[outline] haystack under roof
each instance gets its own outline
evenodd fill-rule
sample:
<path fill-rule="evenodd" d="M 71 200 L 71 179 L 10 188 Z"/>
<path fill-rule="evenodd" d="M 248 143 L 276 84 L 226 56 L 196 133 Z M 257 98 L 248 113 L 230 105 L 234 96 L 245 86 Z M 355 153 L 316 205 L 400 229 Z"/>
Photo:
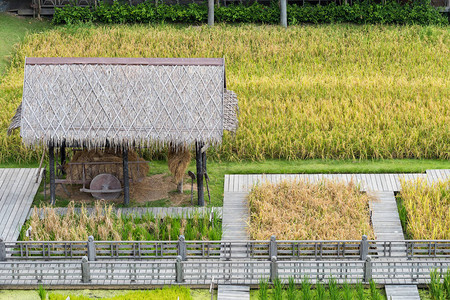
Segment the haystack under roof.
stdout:
<path fill-rule="evenodd" d="M 108 145 L 112 147 L 125 146 L 144 147 L 150 144 L 164 145 L 168 143 L 190 145 L 197 141 L 215 144 L 222 142 L 223 130 L 235 131 L 237 127 L 237 96 L 231 91 L 226 90 L 225 70 L 224 59 L 220 58 L 26 58 L 22 103 L 17 110 L 8 132 L 19 127 L 23 142 L 28 146 L 47 145 L 51 142 L 54 146 L 69 145 L 90 148 L 102 147 Z"/>

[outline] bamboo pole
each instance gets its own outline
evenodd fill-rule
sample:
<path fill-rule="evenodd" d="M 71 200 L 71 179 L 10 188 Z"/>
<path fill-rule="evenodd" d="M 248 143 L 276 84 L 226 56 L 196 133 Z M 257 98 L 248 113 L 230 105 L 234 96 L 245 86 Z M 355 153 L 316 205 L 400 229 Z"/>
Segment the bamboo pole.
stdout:
<path fill-rule="evenodd" d="M 125 145 L 123 151 L 123 172 L 124 190 L 123 188 L 124 196 L 124 205 L 127 206 L 128 206 L 130 201 L 129 190 L 129 183 L 128 164 L 128 149 Z"/>
<path fill-rule="evenodd" d="M 54 151 L 54 147 L 51 141 L 49 144 L 49 162 L 50 190 L 50 202 L 53 206 L 56 202 L 56 193 L 55 174 L 55 166 Z"/>

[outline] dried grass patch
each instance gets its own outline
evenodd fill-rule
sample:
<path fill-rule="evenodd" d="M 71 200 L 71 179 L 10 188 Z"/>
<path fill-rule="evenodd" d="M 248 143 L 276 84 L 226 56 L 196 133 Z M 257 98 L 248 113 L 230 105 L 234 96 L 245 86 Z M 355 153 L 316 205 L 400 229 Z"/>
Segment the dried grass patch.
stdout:
<path fill-rule="evenodd" d="M 343 239 L 360 239 L 364 233 L 370 238 L 375 237 L 370 223 L 370 217 L 368 205 L 369 196 L 360 192 L 358 187 L 352 182 L 348 184 L 330 181 L 322 181 L 318 183 L 311 183 L 303 181 L 284 181 L 278 184 L 267 183 L 253 188 L 248 197 L 250 208 L 250 221 L 249 232 L 252 239 L 261 240 L 268 240 L 272 234 L 281 240 L 320 240 Z"/>
<path fill-rule="evenodd" d="M 402 203 L 406 211 L 406 231 L 412 239 L 450 239 L 450 180 L 435 183 L 429 186 L 425 180 L 418 179 L 411 181 L 401 181 L 402 190 L 401 195 Z"/>

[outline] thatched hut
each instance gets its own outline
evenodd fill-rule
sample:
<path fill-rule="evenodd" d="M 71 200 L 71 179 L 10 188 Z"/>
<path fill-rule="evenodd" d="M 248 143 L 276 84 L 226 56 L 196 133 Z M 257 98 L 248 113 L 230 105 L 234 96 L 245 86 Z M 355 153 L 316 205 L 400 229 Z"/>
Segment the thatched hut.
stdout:
<path fill-rule="evenodd" d="M 179 145 L 186 147 L 196 145 L 197 153 L 198 185 L 203 179 L 203 144 L 221 144 L 224 129 L 234 131 L 237 126 L 237 99 L 234 93 L 226 89 L 224 58 L 26 58 L 25 67 L 23 98 L 10 126 L 9 131 L 20 127 L 20 134 L 25 145 L 32 147 L 39 145 L 48 147 L 50 160 L 51 200 L 55 199 L 54 147 L 81 147 L 89 149 L 104 147 L 110 147 L 123 150 L 124 166 L 124 192 L 125 204 L 129 201 L 127 177 L 127 152 L 129 148 L 152 146 Z M 199 186 L 199 205 L 203 200 L 203 188 Z"/>

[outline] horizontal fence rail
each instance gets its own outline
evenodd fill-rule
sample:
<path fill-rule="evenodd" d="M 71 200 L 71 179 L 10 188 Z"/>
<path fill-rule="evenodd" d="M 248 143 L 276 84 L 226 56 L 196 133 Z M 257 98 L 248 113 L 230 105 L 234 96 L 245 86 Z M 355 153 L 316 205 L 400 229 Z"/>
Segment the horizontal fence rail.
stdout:
<path fill-rule="evenodd" d="M 396 261 L 384 259 L 372 261 L 369 255 L 365 261 L 356 260 L 322 261 L 313 260 L 279 261 L 274 257 L 269 261 L 246 260 L 242 261 L 221 261 L 201 260 L 183 261 L 180 255 L 176 259 L 152 261 L 88 261 L 87 256 L 77 261 L 66 261 L 0 262 L 0 287 L 15 286 L 26 286 L 42 284 L 49 286 L 62 285 L 66 286 L 131 285 L 156 285 L 177 284 L 208 285 L 212 280 L 219 284 L 258 284 L 261 279 L 267 279 L 273 282 L 277 278 L 285 282 L 292 277 L 296 283 L 300 283 L 307 278 L 311 283 L 326 282 L 332 278 L 338 283 L 353 283 L 374 281 L 378 284 L 428 284 L 430 280 L 430 272 L 436 269 L 442 280 L 446 270 L 450 268 L 450 260 L 441 260 L 437 261 L 427 260 L 412 260 Z"/>
<path fill-rule="evenodd" d="M 89 261 L 118 259 L 139 260 L 170 259 L 180 255 L 184 261 L 192 259 L 214 259 L 218 260 L 239 258 L 240 259 L 270 260 L 271 256 L 275 256 L 280 260 L 364 260 L 369 255 L 373 258 L 440 259 L 450 258 L 450 240 L 423 240 L 389 241 L 368 240 L 365 236 L 360 240 L 324 241 L 278 241 L 273 237 L 268 241 L 186 241 L 182 235 L 178 241 L 96 241 L 91 237 L 86 241 L 34 241 L 4 242 L 0 240 L 0 261 L 35 260 L 62 260 L 79 259 L 84 256 L 88 257 Z"/>

